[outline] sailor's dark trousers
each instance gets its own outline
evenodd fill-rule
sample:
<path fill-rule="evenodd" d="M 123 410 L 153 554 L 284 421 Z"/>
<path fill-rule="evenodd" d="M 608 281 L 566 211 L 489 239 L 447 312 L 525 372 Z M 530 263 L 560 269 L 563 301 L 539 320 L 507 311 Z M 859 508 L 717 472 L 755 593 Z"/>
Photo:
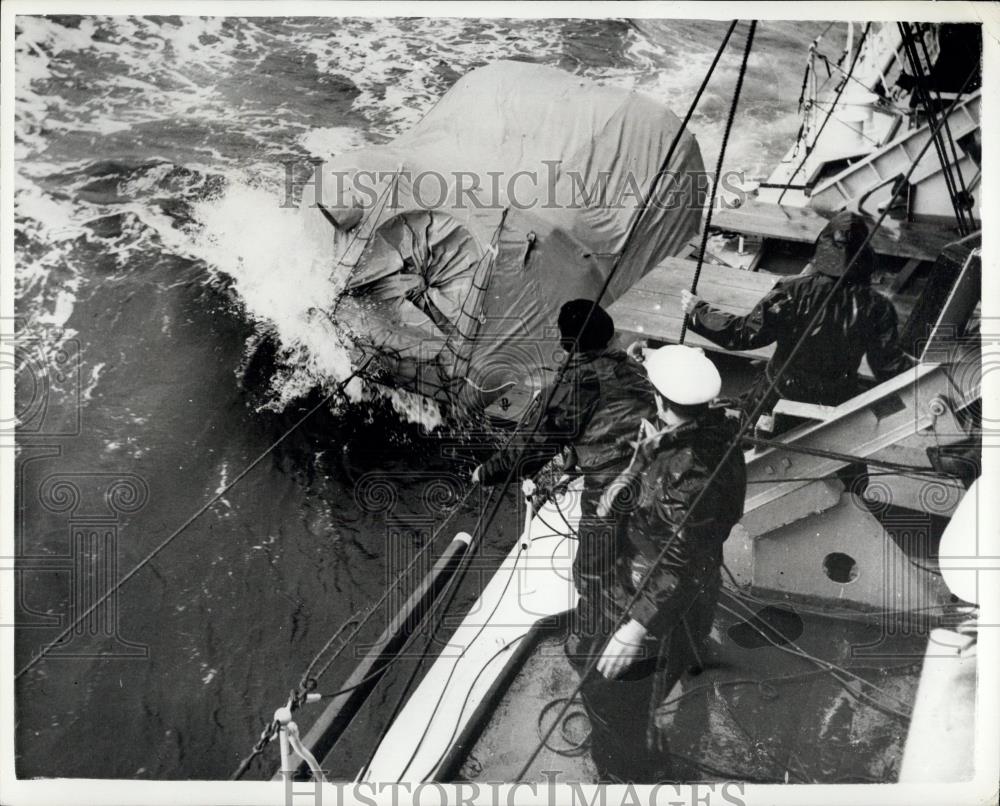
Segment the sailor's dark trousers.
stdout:
<path fill-rule="evenodd" d="M 587 675 L 587 670 L 601 654 L 615 631 L 621 611 L 620 595 L 606 589 L 614 580 L 613 569 L 589 563 L 574 565 L 574 578 L 580 596 L 566 650 L 570 662 L 581 676 L 585 675 L 581 695 L 591 723 L 590 750 L 601 781 L 647 784 L 676 780 L 667 744 L 656 725 L 655 710 L 688 668 L 700 664 L 711 629 L 721 581 L 717 571 L 704 585 L 682 619 L 662 638 L 647 637 L 643 647 L 643 656 L 617 679 L 607 680 L 594 668 Z M 579 532 L 581 547 L 590 550 L 604 537 L 609 540 L 613 527 L 592 515 L 585 497 Z M 605 554 L 600 560 L 614 567 L 616 558 Z"/>

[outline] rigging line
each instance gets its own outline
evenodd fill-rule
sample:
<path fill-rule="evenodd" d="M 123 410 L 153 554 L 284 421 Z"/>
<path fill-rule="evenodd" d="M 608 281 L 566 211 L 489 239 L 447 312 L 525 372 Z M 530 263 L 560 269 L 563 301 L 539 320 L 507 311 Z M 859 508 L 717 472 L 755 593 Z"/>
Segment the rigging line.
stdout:
<path fill-rule="evenodd" d="M 806 659 L 817 665 L 825 668 L 833 679 L 837 680 L 846 692 L 882 712 L 896 717 L 905 722 L 911 720 L 911 714 L 890 706 L 864 691 L 863 686 L 868 686 L 886 697 L 902 704 L 907 709 L 911 705 L 901 698 L 840 666 L 807 653 L 792 642 L 787 643 L 797 649 L 790 649 L 785 645 L 780 644 L 762 631 L 757 631 L 776 648 L 788 654 Z M 842 673 L 852 677 L 860 684 L 858 689 L 853 688 L 850 681 L 843 678 Z M 734 616 L 741 617 L 738 613 L 720 602 L 719 607 Z M 787 641 L 786 636 L 769 624 L 768 628 Z"/>
<path fill-rule="evenodd" d="M 652 580 L 654 570 L 671 549 L 678 533 L 682 530 L 705 495 L 715 481 L 732 452 L 750 426 L 762 412 L 766 398 L 776 387 L 785 373 L 797 357 L 806 341 L 806 336 L 816 325 L 830 301 L 839 289 L 850 270 L 888 214 L 889 209 L 901 194 L 904 186 L 930 145 L 929 139 L 917 155 L 899 187 L 892 195 L 889 201 L 877 218 L 869 234 L 848 262 L 844 274 L 837 279 L 803 331 L 788 357 L 768 384 L 761 399 L 738 429 L 737 433 L 703 487 L 696 496 L 672 535 L 666 541 L 656 558 L 637 585 L 636 589 L 623 609 L 623 615 L 619 617 L 617 625 L 623 624 L 631 609 Z M 957 105 L 976 72 L 974 67 L 965 80 L 948 111 L 949 114 Z M 539 742 L 520 771 L 518 777 L 522 777 L 541 751 L 543 745 Z M 582 687 L 582 679 L 591 674 L 600 658 L 595 655 L 575 689 L 574 696 Z"/>
<path fill-rule="evenodd" d="M 909 27 L 902 22 L 896 22 L 914 79 L 915 85 L 913 90 L 924 107 L 928 120 L 930 124 L 936 123 L 937 116 L 932 108 L 928 97 L 923 86 L 923 73 Z M 943 144 L 939 138 L 940 127 L 936 127 L 931 135 L 941 168 L 960 234 L 967 235 L 967 228 L 963 211 L 956 198 L 957 191 Z"/>
<path fill-rule="evenodd" d="M 826 115 L 811 144 L 806 149 L 804 156 L 796 169 L 790 175 L 785 187 L 777 199 L 779 205 L 794 179 L 802 169 L 818 143 L 819 138 L 822 134 L 846 86 L 846 81 L 838 87 L 833 103 L 827 111 Z M 858 44 L 856 52 L 853 56 L 846 75 L 852 75 L 871 27 L 871 23 L 867 23 Z"/>
<path fill-rule="evenodd" d="M 968 190 L 961 170 L 956 143 L 952 135 L 949 121 L 945 118 L 944 125 L 944 130 L 950 149 L 959 186 L 964 197 L 968 197 Z M 919 44 L 927 65 L 927 70 L 931 70 L 931 62 L 923 33 L 919 37 L 914 37 Z M 931 87 L 928 83 L 925 93 L 929 90 L 934 93 L 938 109 L 942 105 L 942 100 L 939 90 L 935 87 Z M 970 220 L 969 225 L 971 230 L 974 221 L 971 210 L 965 211 L 963 207 L 964 212 L 967 212 Z"/>
<path fill-rule="evenodd" d="M 358 779 L 363 779 L 367 773 L 374 758 L 374 753 L 384 740 L 401 710 L 419 671 L 430 654 L 430 647 L 438 630 L 460 587 L 466 573 L 471 564 L 471 555 L 485 531 L 482 527 L 486 508 L 485 506 L 472 533 L 473 541 L 467 549 L 454 573 L 450 577 L 442 591 L 431 605 L 437 611 L 433 625 L 427 633 L 427 639 L 400 693 L 373 746 L 373 751 L 358 774 Z M 405 643 L 403 649 L 393 657 L 393 661 L 408 653 L 409 648 L 416 641 L 417 633 L 413 632 Z M 495 492 L 492 488 L 486 501 L 488 506 Z M 440 604 L 447 594 L 447 601 L 444 605 Z"/>
<path fill-rule="evenodd" d="M 403 707 L 409 693 L 423 664 L 430 656 L 430 648 L 446 614 L 449 610 L 471 564 L 472 545 L 463 557 L 463 562 L 448 582 L 447 599 L 444 605 L 439 607 L 433 626 L 427 633 L 427 639 L 417 661 L 414 665 L 408 678 L 374 746 L 376 750 L 381 744 Z M 456 660 L 448 677 L 449 683 L 459 661 L 464 655 L 470 645 L 482 632 L 490 617 L 486 618 L 471 641 L 464 647 Z M 400 775 L 400 781 L 409 768 L 416 756 L 430 726 L 429 722 L 414 751 Z M 359 779 L 363 779 L 367 773 L 374 758 L 374 751 L 358 775 Z M 476 543 L 485 531 L 479 529 L 483 521 L 482 513 L 474 533 Z M 512 577 L 522 550 L 519 548 L 511 573 Z M 501 596 L 490 615 L 495 612 L 500 603 Z M 443 688 L 437 704 L 445 694 Z M 442 600 L 440 596 L 435 605 Z M 509 578 L 504 593 L 509 584 Z"/>
<path fill-rule="evenodd" d="M 887 697 L 896 701 L 905 707 L 910 707 L 908 702 L 836 663 L 819 658 L 806 651 L 775 626 L 768 624 L 766 629 L 780 637 L 785 643 L 780 645 L 762 631 L 757 630 L 766 638 L 777 647 L 791 654 L 799 655 L 814 663 L 828 667 L 840 674 L 846 675 L 871 688 Z M 754 619 L 759 618 L 759 614 L 748 605 L 723 587 L 721 590 L 730 596 L 731 600 L 740 607 Z M 747 620 L 747 615 L 742 615 L 723 605 L 719 605 L 738 618 Z"/>
<path fill-rule="evenodd" d="M 908 24 L 899 23 L 897 25 L 915 83 L 913 92 L 921 103 L 928 120 L 933 123 L 936 119 L 936 113 L 931 104 L 925 85 L 926 78 L 914 43 L 915 35 L 911 31 Z M 942 134 L 935 136 L 935 148 L 958 225 L 959 232 L 964 236 L 967 232 L 964 212 L 956 197 L 958 192 L 944 145 Z"/>
<path fill-rule="evenodd" d="M 853 455 L 830 450 L 783 442 L 779 440 L 744 435 L 740 441 L 759 447 L 771 448 L 780 451 L 785 449 L 789 452 L 831 459 L 849 464 L 866 464 L 886 470 L 896 471 L 900 473 L 913 473 L 925 475 L 931 474 L 945 478 L 952 478 L 936 471 L 931 467 L 924 467 Z M 776 483 L 783 479 L 776 479 Z"/>
<path fill-rule="evenodd" d="M 660 181 L 667 172 L 676 149 L 738 22 L 733 19 L 682 122 L 675 134 L 667 151 L 660 169 L 651 181 L 649 189 L 637 213 L 633 216 L 619 252 L 598 294 L 595 303 L 599 304 L 623 262 L 623 258 L 642 217 L 658 187 Z M 495 519 L 505 496 L 514 478 L 517 461 L 510 468 L 483 527 L 483 531 L 488 530 Z M 540 413 L 548 409 L 569 366 L 574 351 L 569 349 L 561 363 Z M 540 424 L 540 418 L 536 418 L 529 432 L 529 438 L 534 435 Z M 581 328 L 581 333 L 593 315 L 593 307 L 588 313 Z M 526 440 L 518 452 L 517 460 L 522 457 L 528 445 Z M 512 443 L 516 432 L 515 428 L 507 442 L 508 446 Z M 379 741 L 381 741 L 391 724 L 391 719 L 387 724 Z M 529 412 L 530 406 L 522 414 L 521 423 Z M 367 771 L 367 763 L 361 774 Z M 574 341 L 576 346 L 579 336 Z"/>
<path fill-rule="evenodd" d="M 426 552 L 431 549 L 455 513 L 461 510 L 476 488 L 471 485 L 464 495 L 449 512 L 443 523 L 436 529 L 429 540 L 415 555 L 376 602 L 369 607 L 363 618 L 359 622 L 360 612 L 356 613 L 349 619 L 343 623 L 314 657 L 300 680 L 299 691 L 304 692 L 312 675 L 312 671 L 322 657 L 352 621 L 357 622 L 354 630 L 322 667 L 317 677 L 321 677 L 357 636 L 365 625 L 393 591 L 401 584 L 405 576 Z M 499 236 L 499 226 L 493 236 Z M 387 664 L 382 670 L 389 668 Z M 481 262 L 486 254 L 480 258 Z"/>
<path fill-rule="evenodd" d="M 909 54 L 917 83 L 915 89 L 922 102 L 928 118 L 933 121 L 936 117 L 938 111 L 932 106 L 928 87 L 929 83 L 918 53 L 916 42 L 918 38 L 924 50 L 928 71 L 931 66 L 924 41 L 923 32 L 912 32 L 908 23 L 904 27 L 908 35 Z M 955 169 L 959 173 L 954 144 L 951 138 L 949 121 L 945 118 L 943 122 L 945 131 L 938 136 L 940 149 L 938 154 L 946 180 L 950 182 L 950 189 L 954 196 L 953 201 L 957 210 L 961 211 L 960 232 L 964 236 L 970 229 L 970 225 L 966 218 L 966 212 L 958 196 L 959 192 L 945 146 L 945 134 L 951 144 L 953 156 L 955 156 Z M 964 180 L 962 186 L 964 191 Z"/>
<path fill-rule="evenodd" d="M 224 486 L 173 532 L 163 540 L 128 572 L 78 616 L 58 635 L 48 643 L 14 675 L 14 680 L 18 679 L 45 657 L 58 644 L 62 641 L 93 612 L 115 594 L 140 571 L 166 548 L 194 522 L 207 511 L 247 475 L 265 458 L 316 412 L 331 401 L 337 394 L 343 394 L 343 390 L 349 382 L 359 375 L 369 362 L 366 363 L 339 382 L 333 391 L 327 395 L 301 417 L 234 478 L 231 482 Z"/>
<path fill-rule="evenodd" d="M 673 137 L 660 168 L 651 181 L 646 195 L 632 219 L 624 237 L 622 248 L 618 253 L 612 266 L 600 289 L 594 304 L 599 305 L 624 261 L 624 257 L 643 217 L 659 188 L 660 182 L 669 171 L 671 161 L 683 135 L 725 50 L 739 21 L 733 19 L 685 115 Z M 551 403 L 557 387 L 569 365 L 570 354 L 568 353 L 556 378 L 551 392 L 542 411 L 546 410 Z M 593 314 L 593 307 L 588 313 L 581 327 L 581 332 L 586 328 Z M 574 344 L 578 343 L 579 336 L 574 340 Z"/>
<path fill-rule="evenodd" d="M 453 664 L 433 710 L 436 712 L 439 708 L 449 685 L 461 660 L 465 657 L 467 651 L 482 634 L 499 608 L 516 574 L 518 564 L 525 551 L 520 547 L 507 580 L 497 599 L 496 603 L 473 637 L 465 646 Z M 469 687 L 445 747 L 449 749 L 460 728 L 463 714 L 477 682 L 495 658 L 521 640 L 531 631 L 528 630 L 510 642 L 506 643 L 481 666 Z M 414 761 L 428 734 L 432 723 L 428 721 L 413 751 L 397 781 L 400 783 Z M 444 756 L 438 756 L 434 769 L 439 765 Z"/>
<path fill-rule="evenodd" d="M 691 287 L 691 293 L 696 292 L 699 279 L 703 267 L 711 223 L 725 156 L 732 127 L 735 118 L 746 73 L 749 58 L 752 48 L 757 22 L 752 20 L 746 38 L 744 51 L 733 94 L 717 160 L 714 180 L 712 186 L 706 218 L 703 223 L 700 247 Z M 685 311 L 678 343 L 683 345 L 688 324 L 688 316 Z"/>

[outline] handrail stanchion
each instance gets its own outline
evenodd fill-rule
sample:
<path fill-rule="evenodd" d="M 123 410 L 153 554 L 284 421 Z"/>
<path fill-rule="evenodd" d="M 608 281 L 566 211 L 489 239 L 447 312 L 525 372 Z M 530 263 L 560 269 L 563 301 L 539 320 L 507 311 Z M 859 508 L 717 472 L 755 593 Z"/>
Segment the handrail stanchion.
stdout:
<path fill-rule="evenodd" d="M 278 724 L 278 735 L 281 761 L 280 772 L 282 779 L 286 780 L 295 773 L 295 768 L 292 763 L 291 758 L 291 752 L 288 734 L 288 727 L 291 722 L 292 717 L 291 708 L 284 706 L 277 709 L 274 714 L 274 719 Z"/>
<path fill-rule="evenodd" d="M 522 492 L 524 496 L 526 505 L 525 514 L 525 522 L 521 547 L 525 551 L 530 547 L 532 540 L 531 531 L 534 514 L 532 498 L 536 491 L 536 484 L 530 479 L 525 479 L 522 484 Z"/>

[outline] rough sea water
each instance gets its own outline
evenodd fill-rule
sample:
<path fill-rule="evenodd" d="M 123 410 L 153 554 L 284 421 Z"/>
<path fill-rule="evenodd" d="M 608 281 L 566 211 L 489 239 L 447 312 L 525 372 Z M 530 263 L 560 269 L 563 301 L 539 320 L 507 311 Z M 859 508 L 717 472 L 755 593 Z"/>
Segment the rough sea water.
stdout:
<path fill-rule="evenodd" d="M 101 592 L 198 511 L 351 371 L 348 348 L 334 325 L 308 313 L 331 303 L 341 279 L 331 274 L 332 257 L 310 249 L 297 210 L 282 207 L 285 164 L 388 140 L 414 123 L 466 71 L 501 58 L 542 63 L 657 96 L 682 116 L 725 30 L 725 23 L 656 21 L 122 17 L 19 17 L 16 23 L 16 266 L 18 457 L 16 532 L 23 570 L 18 591 L 17 669 Z M 446 455 L 462 445 L 429 432 L 439 419 L 431 406 L 354 382 L 347 389 L 354 403 L 325 406 L 126 583 L 114 601 L 17 680 L 17 769 L 20 776 L 209 779 L 228 778 L 324 642 L 349 615 L 374 602 L 464 489 L 460 462 Z M 726 166 L 762 179 L 796 136 L 798 95 L 808 43 L 828 26 L 823 23 L 763 22 L 759 29 Z M 714 165 L 746 32 L 741 25 L 692 123 L 708 167 Z M 342 773 L 357 770 L 395 700 L 391 693 L 377 693 L 350 738 Z M 499 556 L 519 528 L 512 506 L 506 506 L 485 542 Z M 322 679 L 320 691 L 330 690 L 350 672 L 352 649 Z M 835 58 L 844 44 L 844 25 L 831 27 L 820 48 Z M 248 777 L 269 777 L 277 764 L 273 744 Z M 471 506 L 448 529 L 472 528 L 476 512 Z M 261 359 L 262 341 L 277 348 Z M 366 639 L 385 622 L 377 615 Z"/>

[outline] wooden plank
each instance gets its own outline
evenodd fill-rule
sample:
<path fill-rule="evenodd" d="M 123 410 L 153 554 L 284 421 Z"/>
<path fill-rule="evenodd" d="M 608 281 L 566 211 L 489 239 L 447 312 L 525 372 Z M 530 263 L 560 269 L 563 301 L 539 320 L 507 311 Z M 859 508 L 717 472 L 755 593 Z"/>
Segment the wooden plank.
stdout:
<path fill-rule="evenodd" d="M 682 318 L 680 289 L 665 292 L 634 286 L 628 293 L 629 302 L 634 306 L 641 304 L 641 309 L 651 311 L 668 318 Z M 745 295 L 740 296 L 736 293 L 723 294 L 711 293 L 714 289 L 706 289 L 700 286 L 699 293 L 715 307 L 727 312 L 742 315 L 752 308 L 755 301 Z"/>
<path fill-rule="evenodd" d="M 644 338 L 671 343 L 678 343 L 681 329 L 681 317 L 659 316 L 657 312 L 634 307 L 620 300 L 608 309 L 615 321 L 617 330 L 627 336 L 622 340 L 627 342 L 632 338 Z M 689 330 L 685 339 L 686 344 L 715 352 L 724 352 L 739 356 L 766 359 L 773 353 L 773 345 L 753 351 L 728 351 Z"/>
<path fill-rule="evenodd" d="M 675 258 L 670 258 L 660 263 L 610 306 L 609 311 L 615 321 L 617 329 L 632 336 L 675 343 L 679 340 L 683 319 L 680 303 L 681 290 L 690 287 L 696 265 L 694 261 Z M 700 276 L 698 293 L 711 303 L 724 310 L 740 315 L 748 313 L 760 298 L 772 288 L 780 276 L 767 273 L 755 273 L 726 267 L 705 265 Z M 709 350 L 756 358 L 768 358 L 773 351 L 773 346 L 751 351 L 725 351 L 717 345 L 689 331 L 685 343 Z"/>
<path fill-rule="evenodd" d="M 779 275 L 766 272 L 757 273 L 725 266 L 715 266 L 706 264 L 703 267 L 699 282 L 699 288 L 707 283 L 714 287 L 726 285 L 763 294 L 772 287 Z M 635 285 L 652 284 L 663 278 L 678 286 L 678 294 L 680 288 L 690 287 L 696 267 L 696 261 L 677 258 L 667 258 L 638 280 Z"/>
<path fill-rule="evenodd" d="M 713 228 L 799 243 L 813 243 L 828 220 L 811 208 L 782 206 L 755 200 L 749 200 L 738 208 L 718 211 L 713 215 Z M 935 260 L 942 247 L 958 237 L 950 228 L 923 222 L 894 222 L 877 230 L 870 243 L 876 254 L 924 260 Z"/>
<path fill-rule="evenodd" d="M 819 233 L 826 224 L 826 219 L 811 208 L 784 206 L 762 202 L 750 199 L 737 208 L 717 210 L 713 215 L 712 226 L 721 229 L 746 234 L 752 234 L 800 243 L 814 243 Z"/>

